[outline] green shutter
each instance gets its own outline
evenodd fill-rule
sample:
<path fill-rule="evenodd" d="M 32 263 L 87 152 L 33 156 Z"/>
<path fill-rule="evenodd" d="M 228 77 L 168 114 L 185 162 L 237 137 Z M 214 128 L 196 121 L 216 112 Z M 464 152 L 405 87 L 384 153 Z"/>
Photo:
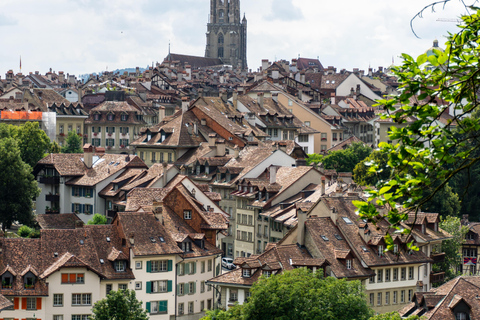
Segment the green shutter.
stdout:
<path fill-rule="evenodd" d="M 151 293 L 151 289 L 152 287 L 151 282 L 146 282 L 146 293 Z"/>
<path fill-rule="evenodd" d="M 75 209 L 74 211 L 75 207 L 74 209 L 74 204 L 72 202 L 72 213 L 74 213 Z"/>
<path fill-rule="evenodd" d="M 184 267 L 185 274 L 189 274 L 190 272 L 190 263 L 186 263 L 185 262 Z"/>
<path fill-rule="evenodd" d="M 193 267 L 192 274 L 195 274 L 196 272 L 196 267 L 197 263 L 195 262 L 193 262 Z"/>
<path fill-rule="evenodd" d="M 196 282 L 194 282 L 193 285 L 194 285 L 193 288 L 193 294 L 197 293 L 196 292 Z"/>
<path fill-rule="evenodd" d="M 151 261 L 147 261 L 147 272 L 150 273 L 151 271 Z"/>
<path fill-rule="evenodd" d="M 151 303 L 150 302 L 146 302 L 146 309 L 148 313 L 150 313 L 151 307 L 150 308 Z"/>
<path fill-rule="evenodd" d="M 81 213 L 85 213 L 85 204 L 82 204 L 81 207 Z"/>
<path fill-rule="evenodd" d="M 180 286 L 183 284 L 177 284 L 177 295 L 180 295 Z"/>
<path fill-rule="evenodd" d="M 220 265 L 217 265 L 216 268 L 216 276 L 218 276 L 220 272 L 219 269 Z"/>
<path fill-rule="evenodd" d="M 167 292 L 172 292 L 172 284 L 173 284 L 172 280 L 168 280 L 167 285 Z"/>
<path fill-rule="evenodd" d="M 170 271 L 174 270 L 172 269 L 173 261 L 172 260 L 168 260 L 168 269 L 166 270 Z"/>
<path fill-rule="evenodd" d="M 159 301 L 159 312 L 167 312 L 168 310 L 168 301 L 164 300 L 165 301 Z"/>
<path fill-rule="evenodd" d="M 187 283 L 182 284 L 184 285 L 184 294 L 189 294 L 189 284 Z"/>

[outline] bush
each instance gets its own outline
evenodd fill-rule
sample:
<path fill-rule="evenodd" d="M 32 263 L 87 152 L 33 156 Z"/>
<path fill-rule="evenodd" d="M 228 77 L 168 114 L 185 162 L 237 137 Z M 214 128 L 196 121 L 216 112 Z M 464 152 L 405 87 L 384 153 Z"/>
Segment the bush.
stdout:
<path fill-rule="evenodd" d="M 23 226 L 19 228 L 17 232 L 18 235 L 23 238 L 27 238 L 31 235 L 33 230 L 29 227 L 27 226 Z"/>

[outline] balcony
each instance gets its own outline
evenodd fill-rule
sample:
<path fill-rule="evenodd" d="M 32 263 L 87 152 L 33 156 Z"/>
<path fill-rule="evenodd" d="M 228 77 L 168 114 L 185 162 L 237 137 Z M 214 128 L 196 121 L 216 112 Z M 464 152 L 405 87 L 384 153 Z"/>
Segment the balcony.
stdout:
<path fill-rule="evenodd" d="M 432 253 L 430 257 L 430 258 L 434 260 L 434 263 L 440 263 L 445 261 L 445 253 Z"/>
<path fill-rule="evenodd" d="M 44 177 L 40 177 L 40 181 L 39 182 L 43 184 L 59 184 L 60 181 L 60 177 L 52 177 L 42 176 Z"/>
<path fill-rule="evenodd" d="M 437 273 L 431 273 L 430 276 L 430 283 L 436 283 L 443 282 L 445 278 L 445 272 L 441 272 Z"/>
<path fill-rule="evenodd" d="M 46 201 L 53 202 L 59 202 L 60 197 L 58 196 L 60 195 L 57 195 L 49 194 L 45 196 Z"/>

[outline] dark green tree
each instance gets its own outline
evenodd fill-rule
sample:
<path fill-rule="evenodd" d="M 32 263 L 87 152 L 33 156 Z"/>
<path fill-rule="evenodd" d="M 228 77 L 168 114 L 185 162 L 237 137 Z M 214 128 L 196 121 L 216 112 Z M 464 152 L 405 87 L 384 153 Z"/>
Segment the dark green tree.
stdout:
<path fill-rule="evenodd" d="M 95 214 L 94 214 L 92 218 L 86 223 L 89 225 L 103 225 L 107 224 L 107 217 L 103 215 L 97 213 Z"/>
<path fill-rule="evenodd" d="M 398 312 L 389 312 L 391 313 L 387 313 L 376 315 L 370 318 L 369 320 L 402 320 L 402 317 L 400 316 Z M 403 320 L 418 320 L 422 319 L 422 318 L 416 315 L 405 318 L 403 318 Z"/>
<path fill-rule="evenodd" d="M 383 152 L 380 150 L 375 150 L 367 157 L 356 165 L 353 171 L 353 176 L 355 183 L 364 186 L 374 186 L 380 181 L 387 180 L 390 176 L 392 171 L 388 164 L 388 154 Z M 371 166 L 374 162 L 380 165 L 374 170 L 370 170 Z"/>
<path fill-rule="evenodd" d="M 62 149 L 62 153 L 81 153 L 83 152 L 82 145 L 82 138 L 72 131 L 70 131 L 67 136 L 67 137 L 65 141 L 65 145 Z"/>
<path fill-rule="evenodd" d="M 61 152 L 61 148 L 57 142 L 55 141 L 53 141 L 50 145 L 49 149 L 49 153 L 59 153 Z"/>
<path fill-rule="evenodd" d="M 365 146 L 363 143 L 357 142 L 353 143 L 344 150 L 332 151 L 321 160 L 323 164 L 325 169 L 335 169 L 339 172 L 352 172 L 356 165 L 370 155 L 372 151 L 371 147 Z"/>
<path fill-rule="evenodd" d="M 31 173 L 32 169 L 29 165 L 22 161 L 20 150 L 17 141 L 13 138 L 2 138 L 0 141 L 0 220 L 3 232 L 10 227 L 13 222 L 17 221 L 22 224 L 29 225 L 33 222 L 33 199 L 40 195 L 40 190 L 34 177 Z"/>
<path fill-rule="evenodd" d="M 311 165 L 313 163 L 317 164 L 321 162 L 324 156 L 320 154 L 315 154 L 316 153 L 312 154 L 308 154 L 308 158 L 306 159 L 307 165 Z"/>
<path fill-rule="evenodd" d="M 91 320 L 145 320 L 149 319 L 146 310 L 142 308 L 142 302 L 137 300 L 135 291 L 131 290 L 120 290 L 118 291 L 111 291 L 107 297 L 95 303 L 92 309 L 92 313 Z"/>
<path fill-rule="evenodd" d="M 324 320 L 343 319 L 347 320 L 352 319 L 360 320 L 368 318 L 374 314 L 367 304 L 362 285 L 359 281 L 348 281 L 331 277 L 324 278 L 322 272 L 314 273 L 305 268 L 300 268 L 262 279 L 254 284 L 251 290 L 252 294 L 248 301 L 242 305 L 241 312 L 243 319 L 255 320 L 272 319 L 320 319 Z M 239 313 L 238 308 L 233 311 Z"/>
<path fill-rule="evenodd" d="M 8 137 L 16 139 L 19 147 L 22 160 L 33 168 L 39 160 L 43 158 L 46 152 L 48 152 L 50 147 L 50 140 L 44 131 L 39 126 L 38 122 L 27 122 L 20 126 L 9 125 L 4 123 L 0 124 L 0 139 L 6 138 Z"/>

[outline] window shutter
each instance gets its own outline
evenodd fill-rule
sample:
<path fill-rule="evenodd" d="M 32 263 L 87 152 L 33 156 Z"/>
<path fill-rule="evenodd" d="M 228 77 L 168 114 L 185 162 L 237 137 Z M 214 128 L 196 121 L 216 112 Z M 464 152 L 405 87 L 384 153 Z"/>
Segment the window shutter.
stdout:
<path fill-rule="evenodd" d="M 196 272 L 196 267 L 197 263 L 195 262 L 194 261 L 193 266 L 192 274 L 195 274 Z"/>
<path fill-rule="evenodd" d="M 75 211 L 74 205 L 72 202 L 72 213 L 76 212 Z"/>
<path fill-rule="evenodd" d="M 188 283 L 184 283 L 184 294 L 189 294 L 189 284 Z"/>
<path fill-rule="evenodd" d="M 216 267 L 216 276 L 218 276 L 220 272 L 219 269 L 220 266 L 218 264 Z"/>
<path fill-rule="evenodd" d="M 147 261 L 147 272 L 150 273 L 151 271 L 151 261 Z"/>
<path fill-rule="evenodd" d="M 84 204 L 83 203 L 81 213 L 85 213 L 86 210 L 85 209 L 86 205 Z"/>
<path fill-rule="evenodd" d="M 69 275 L 69 282 L 72 283 L 76 283 L 76 275 L 77 274 L 73 273 Z"/>
<path fill-rule="evenodd" d="M 151 307 L 151 303 L 150 302 L 146 302 L 146 309 L 148 313 L 150 313 Z"/>
<path fill-rule="evenodd" d="M 163 300 L 165 301 L 160 301 L 159 304 L 159 311 L 162 312 L 167 312 L 168 310 L 168 301 Z"/>
<path fill-rule="evenodd" d="M 185 274 L 189 274 L 190 272 L 190 263 L 185 263 L 184 266 Z"/>
<path fill-rule="evenodd" d="M 151 282 L 146 282 L 146 293 L 151 293 L 151 289 L 152 285 Z"/>
<path fill-rule="evenodd" d="M 22 298 L 22 309 L 25 310 L 27 309 L 27 298 Z"/>
<path fill-rule="evenodd" d="M 197 293 L 196 292 L 196 284 L 194 281 L 193 286 L 193 294 Z"/>
<path fill-rule="evenodd" d="M 14 300 L 14 309 L 17 310 L 19 309 L 19 299 L 21 298 L 15 297 Z"/>
<path fill-rule="evenodd" d="M 83 197 L 85 193 L 85 188 L 84 187 L 80 187 L 82 188 L 78 188 L 80 189 L 79 192 L 80 197 Z"/>
<path fill-rule="evenodd" d="M 172 280 L 168 280 L 167 285 L 167 292 L 172 292 L 172 282 L 173 284 Z"/>
<path fill-rule="evenodd" d="M 168 260 L 167 267 L 168 269 L 166 270 L 171 271 L 173 270 L 172 265 L 173 265 L 173 261 L 172 260 Z"/>
<path fill-rule="evenodd" d="M 36 302 L 36 306 L 37 310 L 41 310 L 42 308 L 42 298 L 37 298 Z"/>
<path fill-rule="evenodd" d="M 61 282 L 64 283 L 68 283 L 68 275 L 69 274 L 65 273 L 61 275 Z"/>
<path fill-rule="evenodd" d="M 180 286 L 183 284 L 177 284 L 177 295 L 180 295 Z"/>

